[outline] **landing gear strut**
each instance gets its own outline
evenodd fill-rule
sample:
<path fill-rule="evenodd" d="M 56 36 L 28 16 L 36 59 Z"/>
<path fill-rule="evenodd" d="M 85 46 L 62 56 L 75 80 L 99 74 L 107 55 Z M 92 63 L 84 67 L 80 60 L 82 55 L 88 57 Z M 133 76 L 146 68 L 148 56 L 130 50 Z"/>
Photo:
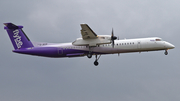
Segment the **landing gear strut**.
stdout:
<path fill-rule="evenodd" d="M 99 59 L 101 55 L 100 54 L 98 58 L 96 53 L 95 58 L 97 59 L 94 61 L 94 65 L 97 66 L 98 66 L 99 63 L 98 62 Z"/>
<path fill-rule="evenodd" d="M 168 51 L 166 49 L 164 53 L 166 55 L 168 55 Z"/>
<path fill-rule="evenodd" d="M 90 45 L 89 48 L 89 53 L 87 55 L 88 58 L 92 58 L 92 53 Z"/>

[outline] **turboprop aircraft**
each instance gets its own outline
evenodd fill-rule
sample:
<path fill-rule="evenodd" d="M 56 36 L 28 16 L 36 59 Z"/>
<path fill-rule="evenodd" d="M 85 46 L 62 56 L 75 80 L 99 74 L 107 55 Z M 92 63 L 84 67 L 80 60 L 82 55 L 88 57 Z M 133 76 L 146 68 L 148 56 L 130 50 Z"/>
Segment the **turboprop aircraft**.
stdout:
<path fill-rule="evenodd" d="M 161 50 L 165 50 L 164 54 L 167 55 L 168 53 L 167 49 L 172 49 L 176 47 L 168 42 L 164 41 L 160 38 L 159 37 L 143 38 L 129 39 L 119 40 L 118 41 L 116 35 L 115 37 L 112 29 L 112 35 L 98 35 L 86 24 L 81 24 L 81 32 L 82 38 L 77 38 L 74 42 L 66 43 L 53 43 L 37 42 L 39 43 L 31 42 L 30 40 L 27 36 L 22 29 L 24 27 L 22 26 L 18 26 L 12 23 L 4 23 L 5 27 L 4 28 L 7 32 L 9 36 L 14 47 L 14 48 L 13 52 L 23 54 L 33 55 L 40 56 L 57 58 L 66 57 L 77 57 L 86 56 L 91 59 L 92 55 L 95 55 L 95 59 L 94 64 L 96 66 L 99 64 L 98 61 L 101 55 L 108 54 L 118 54 L 122 53 L 139 52 L 156 51 Z"/>

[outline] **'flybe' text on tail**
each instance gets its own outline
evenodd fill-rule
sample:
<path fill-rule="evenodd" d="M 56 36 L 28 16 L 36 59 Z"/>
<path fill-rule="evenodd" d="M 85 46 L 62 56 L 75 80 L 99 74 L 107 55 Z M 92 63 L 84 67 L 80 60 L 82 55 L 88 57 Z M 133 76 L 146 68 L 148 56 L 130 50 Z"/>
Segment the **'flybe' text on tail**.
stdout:
<path fill-rule="evenodd" d="M 25 48 L 34 47 L 30 40 L 29 39 L 23 31 L 23 29 L 22 31 L 23 26 L 17 26 L 11 23 L 4 23 L 5 27 L 4 28 L 7 32 L 9 36 L 14 47 L 14 49 L 18 49 Z"/>

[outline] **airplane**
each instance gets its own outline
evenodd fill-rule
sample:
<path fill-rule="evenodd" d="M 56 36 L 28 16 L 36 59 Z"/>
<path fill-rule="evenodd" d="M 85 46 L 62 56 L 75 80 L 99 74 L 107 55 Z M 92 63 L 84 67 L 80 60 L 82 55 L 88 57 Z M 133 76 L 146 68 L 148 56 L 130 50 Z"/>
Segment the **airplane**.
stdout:
<path fill-rule="evenodd" d="M 165 50 L 164 54 L 168 56 L 168 49 L 172 49 L 176 47 L 172 44 L 168 42 L 162 40 L 161 38 L 157 37 L 144 38 L 128 39 L 119 40 L 115 35 L 114 37 L 113 28 L 111 35 L 98 35 L 86 24 L 80 24 L 81 28 L 81 32 L 82 38 L 77 38 L 74 42 L 66 43 L 56 43 L 36 42 L 31 42 L 29 38 L 27 36 L 22 29 L 24 27 L 22 26 L 16 25 L 12 23 L 4 23 L 4 28 L 7 32 L 14 47 L 14 48 L 13 52 L 17 53 L 24 54 L 39 56 L 56 58 L 67 57 L 79 57 L 86 56 L 90 59 L 94 54 L 95 56 L 94 66 L 98 66 L 98 61 L 101 56 L 101 55 L 110 54 L 118 54 L 122 53 L 141 52 L 156 51 L 161 50 Z"/>

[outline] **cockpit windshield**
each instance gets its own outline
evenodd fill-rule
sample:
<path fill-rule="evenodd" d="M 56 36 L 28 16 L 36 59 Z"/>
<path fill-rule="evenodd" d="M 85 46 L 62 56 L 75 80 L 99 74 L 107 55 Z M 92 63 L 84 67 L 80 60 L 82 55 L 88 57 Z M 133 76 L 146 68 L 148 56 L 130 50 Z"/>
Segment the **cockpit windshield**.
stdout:
<path fill-rule="evenodd" d="M 157 39 L 155 40 L 157 41 L 164 41 L 160 38 L 159 38 Z"/>

